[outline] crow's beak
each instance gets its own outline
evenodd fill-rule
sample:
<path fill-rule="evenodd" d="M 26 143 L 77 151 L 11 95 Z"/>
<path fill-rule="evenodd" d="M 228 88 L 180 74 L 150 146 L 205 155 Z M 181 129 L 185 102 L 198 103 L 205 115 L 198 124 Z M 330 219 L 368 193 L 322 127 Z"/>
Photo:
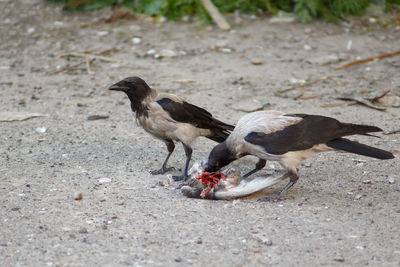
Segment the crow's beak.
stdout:
<path fill-rule="evenodd" d="M 124 87 L 120 87 L 118 84 L 115 84 L 111 85 L 108 89 L 108 90 L 123 91 L 124 91 L 125 88 Z"/>

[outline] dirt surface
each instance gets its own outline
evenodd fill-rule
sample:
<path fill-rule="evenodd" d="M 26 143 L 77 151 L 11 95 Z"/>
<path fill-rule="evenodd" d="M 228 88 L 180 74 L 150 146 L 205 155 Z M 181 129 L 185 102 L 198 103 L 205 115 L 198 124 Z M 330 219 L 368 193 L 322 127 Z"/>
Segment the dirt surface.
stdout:
<path fill-rule="evenodd" d="M 245 113 L 234 108 L 249 110 L 264 106 L 268 109 L 333 116 L 343 121 L 370 124 L 392 131 L 400 129 L 400 109 L 391 107 L 381 111 L 358 105 L 323 107 L 327 103 L 341 103 L 335 98 L 347 94 L 356 97 L 374 97 L 390 89 L 394 95 L 400 93 L 400 55 L 353 66 L 334 72 L 333 67 L 344 62 L 397 50 L 400 46 L 400 30 L 398 26 L 363 25 L 359 22 L 330 25 L 319 22 L 308 24 L 271 24 L 268 18 L 252 20 L 245 18 L 229 33 L 195 23 L 184 24 L 168 23 L 161 25 L 139 18 L 112 23 L 82 26 L 110 14 L 110 10 L 82 13 L 64 13 L 58 5 L 36 0 L 0 0 L 0 78 L 1 120 L 16 114 L 40 113 L 46 116 L 20 121 L 0 122 L 0 266 L 159 266 L 163 265 L 180 266 L 233 266 L 278 265 L 282 266 L 349 265 L 396 266 L 400 265 L 400 199 L 399 134 L 381 135 L 382 139 L 358 136 L 354 139 L 398 153 L 395 160 L 382 161 L 345 153 L 324 153 L 306 161 L 300 168 L 300 181 L 278 202 L 266 202 L 265 198 L 224 201 L 189 199 L 181 195 L 177 181 L 163 187 L 158 184 L 166 175 L 152 176 L 148 172 L 159 167 L 167 153 L 163 143 L 152 138 L 136 125 L 126 97 L 120 93 L 105 90 L 110 84 L 128 76 L 141 76 L 154 88 L 179 95 L 191 102 L 207 109 L 223 121 L 234 123 Z M 202 138 L 194 146 L 193 160 L 198 160 L 206 156 L 215 143 Z M 333 78 L 279 95 L 275 92 L 303 82 L 316 79 L 330 74 Z M 59 57 L 63 54 L 85 52 L 99 56 L 92 61 L 88 72 L 84 57 Z M 179 145 L 169 164 L 182 169 L 184 162 L 183 148 Z M 245 158 L 233 164 L 244 172 L 253 167 L 256 159 Z M 88 120 L 90 115 L 108 115 L 108 119 Z M 282 183 L 270 189 L 273 194 L 282 187 Z M 116 48 L 108 53 L 99 53 L 110 48 Z M 63 69 L 81 63 L 77 68 Z M 81 192 L 82 200 L 74 200 Z M 158 56 L 152 55 L 152 48 Z"/>

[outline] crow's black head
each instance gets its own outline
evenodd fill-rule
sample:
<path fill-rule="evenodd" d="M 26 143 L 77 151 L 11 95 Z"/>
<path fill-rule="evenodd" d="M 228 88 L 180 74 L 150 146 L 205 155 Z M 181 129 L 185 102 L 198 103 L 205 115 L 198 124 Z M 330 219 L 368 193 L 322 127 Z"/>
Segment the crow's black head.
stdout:
<path fill-rule="evenodd" d="M 151 94 L 151 89 L 144 80 L 138 77 L 128 77 L 112 85 L 108 89 L 110 90 L 121 91 L 126 93 L 129 98 L 131 102 L 131 108 L 133 112 L 137 112 L 137 116 L 143 115 L 147 116 L 147 112 L 148 108 L 143 104 L 143 100 L 149 95 Z"/>
<path fill-rule="evenodd" d="M 130 98 L 132 97 L 136 99 L 141 99 L 145 97 L 149 94 L 151 90 L 144 80 L 138 77 L 128 77 L 112 85 L 108 88 L 110 90 L 121 91 L 126 93 Z"/>
<path fill-rule="evenodd" d="M 207 163 L 205 169 L 205 171 L 210 172 L 214 172 L 219 170 L 223 167 L 227 165 L 236 159 L 235 155 L 229 150 L 226 144 L 226 142 L 222 142 L 213 148 L 209 155 Z"/>

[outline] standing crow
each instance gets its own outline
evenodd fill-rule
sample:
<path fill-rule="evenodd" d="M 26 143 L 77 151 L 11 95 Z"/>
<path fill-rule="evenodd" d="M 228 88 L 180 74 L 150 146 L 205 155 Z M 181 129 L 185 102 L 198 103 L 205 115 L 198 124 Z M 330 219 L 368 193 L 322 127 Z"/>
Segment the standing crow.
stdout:
<path fill-rule="evenodd" d="M 342 123 L 335 119 L 323 116 L 302 114 L 287 114 L 277 111 L 260 111 L 247 114 L 240 119 L 230 136 L 223 142 L 214 147 L 209 156 L 205 171 L 214 172 L 220 169 L 235 160 L 247 155 L 257 156 L 259 160 L 254 169 L 241 178 L 245 178 L 254 173 L 262 169 L 265 165 L 267 160 L 277 161 L 285 168 L 286 172 L 280 179 L 290 178 L 289 183 L 280 191 L 278 195 L 292 187 L 297 181 L 299 177 L 297 169 L 301 162 L 318 152 L 333 150 L 339 150 L 379 159 L 391 159 L 395 157 L 389 152 L 352 141 L 341 137 L 358 134 L 366 135 L 370 132 L 374 132 L 383 131 L 379 128 L 374 126 L 361 125 L 346 123 Z"/>
<path fill-rule="evenodd" d="M 148 86 L 144 80 L 138 77 L 128 77 L 110 86 L 108 90 L 113 90 L 125 92 L 131 101 L 131 109 L 136 115 L 137 122 L 146 131 L 155 137 L 162 140 L 166 145 L 169 152 L 160 170 L 150 172 L 153 174 L 162 174 L 168 171 L 167 162 L 175 147 L 174 141 L 178 141 L 182 143 L 186 154 L 186 164 L 182 175 L 172 177 L 176 180 L 186 180 L 189 162 L 191 158 L 192 152 L 191 144 L 198 136 L 204 136 L 216 142 L 223 142 L 228 137 L 229 133 L 233 130 L 234 126 L 222 122 L 214 118 L 209 112 L 204 109 L 191 104 L 176 95 L 164 93 L 160 93 Z"/>

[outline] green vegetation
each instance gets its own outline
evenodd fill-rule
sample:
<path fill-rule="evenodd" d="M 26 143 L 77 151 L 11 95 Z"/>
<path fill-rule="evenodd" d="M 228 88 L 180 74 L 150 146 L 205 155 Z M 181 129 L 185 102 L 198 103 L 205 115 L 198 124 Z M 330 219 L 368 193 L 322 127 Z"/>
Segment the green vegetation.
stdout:
<path fill-rule="evenodd" d="M 213 0 L 214 5 L 222 12 L 231 12 L 238 10 L 249 13 L 253 13 L 266 12 L 275 14 L 280 10 L 288 12 L 294 12 L 298 17 L 301 22 L 307 22 L 315 18 L 321 18 L 327 21 L 336 21 L 350 15 L 358 16 L 363 15 L 364 11 L 371 3 L 375 3 L 385 5 L 386 9 L 391 9 L 400 6 L 400 0 L 235 0 Z M 50 1 L 64 3 L 64 10 L 89 10 L 101 8 L 112 5 L 118 5 L 133 10 L 134 12 L 147 14 L 153 16 L 164 16 L 172 20 L 180 20 L 186 17 L 196 16 L 208 22 L 211 21 L 200 0 L 47 0 Z"/>

